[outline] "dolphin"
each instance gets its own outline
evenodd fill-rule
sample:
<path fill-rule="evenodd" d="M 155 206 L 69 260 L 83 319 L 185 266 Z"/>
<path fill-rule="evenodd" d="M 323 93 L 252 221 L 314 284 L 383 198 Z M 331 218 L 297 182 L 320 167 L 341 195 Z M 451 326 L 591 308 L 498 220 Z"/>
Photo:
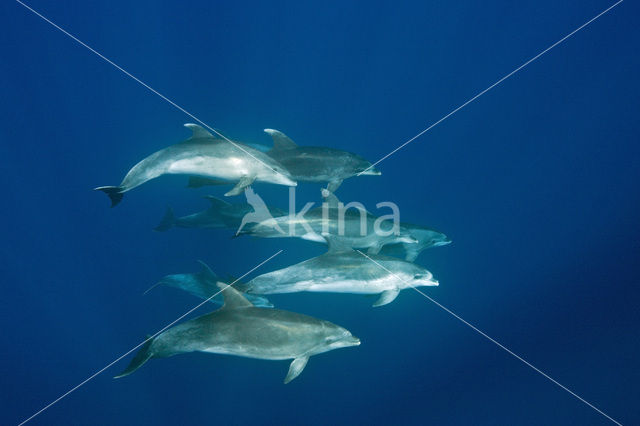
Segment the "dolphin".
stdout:
<path fill-rule="evenodd" d="M 328 182 L 327 189 L 331 192 L 335 192 L 341 184 L 343 180 L 356 175 L 381 175 L 380 171 L 374 168 L 371 163 L 357 154 L 334 148 L 310 146 L 299 146 L 283 133 L 273 129 L 264 129 L 264 131 L 272 137 L 274 144 L 271 150 L 265 151 L 268 155 L 286 168 L 294 180 L 302 182 Z M 219 185 L 219 181 L 213 179 L 191 178 L 189 187 L 198 187 L 206 185 Z"/>
<path fill-rule="evenodd" d="M 341 240 L 345 244 L 354 249 L 368 249 L 369 254 L 377 254 L 385 244 L 401 244 L 410 245 L 418 241 L 406 232 L 402 233 L 402 228 L 398 226 L 398 232 L 393 232 L 391 221 L 381 221 L 380 226 L 380 232 L 376 231 L 375 224 L 378 217 L 360 207 L 345 209 L 336 196 L 326 189 L 322 189 L 322 195 L 325 201 L 322 206 L 312 209 L 305 213 L 302 218 L 292 215 L 284 215 L 260 222 L 241 233 L 257 237 L 268 238 L 275 238 L 294 237 L 317 242 L 326 243 L 325 233 Z"/>
<path fill-rule="evenodd" d="M 199 125 L 188 123 L 184 125 L 192 131 L 192 135 L 189 139 L 156 152 L 147 157 L 135 165 L 127 174 L 119 186 L 102 186 L 95 189 L 105 193 L 110 197 L 112 208 L 119 203 L 126 192 L 152 179 L 167 174 L 183 174 L 222 179 L 226 181 L 236 182 L 235 187 L 224 195 L 228 196 L 240 194 L 245 188 L 255 181 L 260 181 L 291 186 L 295 186 L 296 182 L 291 178 L 291 174 L 281 165 L 266 154 L 240 143 L 217 138 Z"/>
<path fill-rule="evenodd" d="M 149 337 L 125 370 L 114 378 L 119 378 L 131 374 L 151 358 L 160 358 L 197 351 L 269 360 L 284 360 L 293 359 L 284 380 L 285 384 L 296 378 L 304 369 L 310 356 L 340 348 L 360 345 L 360 341 L 347 330 L 330 322 L 297 313 L 274 309 L 266 309 L 255 307 L 239 292 L 232 287 L 222 283 L 217 283 L 224 296 L 224 306 L 218 310 L 172 327 L 153 338 Z"/>
<path fill-rule="evenodd" d="M 371 163 L 357 154 L 333 148 L 310 146 L 299 146 L 283 133 L 274 129 L 264 129 L 265 132 L 271 136 L 274 142 L 274 147 L 266 153 L 285 167 L 291 174 L 295 180 L 307 182 L 328 182 L 327 189 L 333 193 L 341 184 L 343 180 L 356 175 L 381 175 L 380 171 L 374 168 Z"/>
<path fill-rule="evenodd" d="M 429 271 L 415 264 L 395 258 L 373 254 L 366 257 L 345 245 L 338 239 L 326 235 L 329 246 L 327 253 L 285 268 L 260 275 L 240 287 L 243 292 L 254 294 L 269 294 L 303 292 L 326 292 L 368 294 L 381 294 L 373 306 L 381 306 L 392 302 L 402 289 L 423 286 L 438 286 L 438 282 Z"/>
<path fill-rule="evenodd" d="M 200 271 L 196 273 L 174 274 L 165 276 L 156 284 L 147 290 L 145 294 L 152 289 L 160 285 L 164 285 L 180 289 L 202 299 L 208 300 L 215 304 L 222 304 L 222 296 L 219 292 L 217 285 L 220 280 L 207 264 L 198 260 L 201 267 Z M 244 295 L 255 306 L 267 308 L 272 308 L 273 304 L 264 297 L 253 295 Z"/>
<path fill-rule="evenodd" d="M 242 203 L 232 204 L 213 196 L 204 196 L 211 203 L 210 208 L 184 217 L 175 217 L 172 207 L 167 207 L 166 213 L 159 224 L 154 230 L 159 231 L 167 231 L 173 227 L 188 228 L 206 228 L 216 229 L 223 228 L 238 229 L 246 215 L 253 211 L 253 207 L 247 203 Z M 283 210 L 270 206 L 265 206 L 272 216 L 279 216 L 285 213 Z"/>
<path fill-rule="evenodd" d="M 408 244 L 404 242 L 397 243 L 393 242 L 383 247 L 381 253 L 389 255 L 395 254 L 398 252 L 397 248 L 400 247 L 404 250 L 405 260 L 412 262 L 415 261 L 419 254 L 424 250 L 431 247 L 438 247 L 450 244 L 451 240 L 444 234 L 438 231 L 419 225 L 402 222 L 400 225 L 400 230 L 401 234 L 413 238 L 414 242 Z"/>

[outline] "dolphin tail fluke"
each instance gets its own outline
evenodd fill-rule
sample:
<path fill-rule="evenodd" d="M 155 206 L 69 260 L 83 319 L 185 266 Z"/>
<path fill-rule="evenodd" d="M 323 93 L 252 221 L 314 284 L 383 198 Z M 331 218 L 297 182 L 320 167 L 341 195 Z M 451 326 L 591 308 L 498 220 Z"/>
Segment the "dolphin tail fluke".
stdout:
<path fill-rule="evenodd" d="M 154 229 L 155 231 L 162 232 L 166 231 L 170 229 L 175 225 L 176 219 L 172 207 L 167 207 L 165 214 L 158 225 Z"/>
<path fill-rule="evenodd" d="M 115 207 L 122 199 L 124 195 L 123 188 L 118 186 L 105 186 L 101 187 L 98 187 L 93 190 L 103 191 L 110 199 L 111 201 L 111 207 Z"/>
<path fill-rule="evenodd" d="M 116 378 L 121 378 L 129 375 L 135 371 L 143 365 L 146 361 L 150 359 L 153 355 L 150 349 L 153 339 L 151 336 L 147 336 L 147 339 L 141 348 L 134 357 L 126 369 L 119 374 L 113 377 Z"/>

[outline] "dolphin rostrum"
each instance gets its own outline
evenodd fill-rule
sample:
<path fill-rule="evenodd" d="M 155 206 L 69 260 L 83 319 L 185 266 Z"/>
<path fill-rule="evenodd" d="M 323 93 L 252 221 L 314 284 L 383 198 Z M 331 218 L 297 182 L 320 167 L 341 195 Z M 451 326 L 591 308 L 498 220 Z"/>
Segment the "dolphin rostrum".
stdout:
<path fill-rule="evenodd" d="M 196 273 L 192 273 L 174 274 L 163 277 L 160 281 L 145 292 L 146 293 L 157 286 L 164 285 L 180 289 L 202 299 L 208 300 L 213 303 L 221 305 L 223 302 L 223 297 L 220 293 L 217 284 L 220 280 L 207 264 L 201 261 L 198 261 L 201 267 L 200 271 Z M 245 296 L 254 306 L 270 308 L 274 305 L 267 299 L 261 296 L 245 294 Z"/>
<path fill-rule="evenodd" d="M 119 203 L 126 192 L 150 180 L 165 174 L 183 174 L 221 179 L 236 183 L 235 187 L 224 195 L 238 195 L 248 186 L 255 181 L 260 181 L 291 186 L 297 185 L 289 172 L 275 160 L 264 153 L 243 144 L 216 138 L 204 128 L 195 124 L 188 123 L 184 126 L 192 130 L 192 135 L 189 139 L 156 152 L 147 157 L 134 166 L 127 174 L 119 186 L 106 186 L 95 188 L 107 194 L 111 200 L 113 207 Z"/>
<path fill-rule="evenodd" d="M 396 254 L 396 249 L 399 245 L 404 251 L 405 260 L 412 262 L 415 261 L 419 254 L 424 250 L 431 247 L 437 247 L 450 244 L 451 240 L 444 234 L 438 231 L 423 226 L 403 222 L 400 224 L 401 234 L 413 238 L 414 242 L 409 243 L 403 242 L 393 242 L 383 247 L 381 253 L 389 255 Z"/>
<path fill-rule="evenodd" d="M 222 308 L 210 313 L 172 327 L 153 338 L 148 338 L 125 370 L 115 377 L 119 378 L 131 374 L 151 358 L 159 358 L 197 351 L 269 360 L 284 360 L 293 359 L 284 383 L 288 383 L 299 375 L 305 367 L 310 356 L 340 348 L 359 345 L 360 341 L 347 330 L 327 321 L 296 313 L 274 309 L 264 309 L 255 307 L 239 292 L 233 288 L 222 283 L 218 283 L 219 288 L 223 290 L 224 304 Z"/>
<path fill-rule="evenodd" d="M 282 269 L 263 274 L 238 287 L 245 292 L 255 294 L 269 294 L 303 292 L 326 292 L 368 294 L 381 294 L 373 306 L 381 306 L 392 302 L 402 289 L 423 286 L 437 286 L 438 282 L 429 271 L 415 264 L 395 258 L 373 254 L 366 257 L 345 245 L 340 240 L 330 236 L 326 236 L 329 246 L 329 251 L 322 255 Z"/>
<path fill-rule="evenodd" d="M 294 180 L 304 182 L 328 182 L 327 190 L 333 192 L 340 186 L 343 180 L 356 175 L 378 175 L 382 173 L 374 168 L 371 163 L 357 154 L 329 147 L 299 146 L 283 133 L 273 129 L 264 129 L 264 131 L 272 137 L 274 144 L 271 150 L 265 151 L 268 155 L 286 168 Z M 188 186 L 195 187 L 207 185 L 219 185 L 219 181 L 211 179 L 192 178 Z"/>
<path fill-rule="evenodd" d="M 204 196 L 211 204 L 209 209 L 186 216 L 182 217 L 175 217 L 172 207 L 168 207 L 166 212 L 160 223 L 154 230 L 159 231 L 167 231 L 173 227 L 188 228 L 221 228 L 238 229 L 246 215 L 251 213 L 254 208 L 248 203 L 237 203 L 232 204 L 218 198 L 211 196 Z M 284 215 L 284 211 L 275 207 L 270 206 L 266 206 L 268 212 L 273 216 L 277 216 Z"/>

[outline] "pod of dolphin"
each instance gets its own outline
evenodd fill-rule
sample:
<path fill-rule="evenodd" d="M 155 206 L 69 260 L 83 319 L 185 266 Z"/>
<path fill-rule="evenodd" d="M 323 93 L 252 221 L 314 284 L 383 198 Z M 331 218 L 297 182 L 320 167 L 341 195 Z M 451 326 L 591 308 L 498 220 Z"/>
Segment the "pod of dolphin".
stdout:
<path fill-rule="evenodd" d="M 119 185 L 95 188 L 109 196 L 112 208 L 121 201 L 125 193 L 157 177 L 168 174 L 189 175 L 189 186 L 235 184 L 224 196 L 245 194 L 249 203 L 230 203 L 212 196 L 206 197 L 211 206 L 206 210 L 178 218 L 170 207 L 155 230 L 166 231 L 174 227 L 237 229 L 237 234 L 265 238 L 298 238 L 328 244 L 326 253 L 291 266 L 259 275 L 246 283 L 234 281 L 231 286 L 200 261 L 201 269 L 198 273 L 168 275 L 156 284 L 177 288 L 222 307 L 212 312 L 174 326 L 147 340 L 125 370 L 115 378 L 127 376 L 142 366 L 147 360 L 198 351 L 270 360 L 292 360 L 284 383 L 291 381 L 303 371 L 310 356 L 340 348 L 359 345 L 361 341 L 344 328 L 327 321 L 296 313 L 276 309 L 264 295 L 303 292 L 330 292 L 380 295 L 373 306 L 381 306 L 392 302 L 403 289 L 422 286 L 437 286 L 438 282 L 428 270 L 413 263 L 423 249 L 449 244 L 450 240 L 443 233 L 418 225 L 400 223 L 394 232 L 377 232 L 372 225 L 378 218 L 371 213 L 339 210 L 343 206 L 334 193 L 345 179 L 358 175 L 381 175 L 370 162 L 355 154 L 334 148 L 299 146 L 279 130 L 265 129 L 275 144 L 268 152 L 237 141 L 218 138 L 197 124 L 185 124 L 193 133 L 189 139 L 151 154 L 131 168 Z M 297 182 L 327 183 L 326 189 L 322 189 L 323 207 L 306 212 L 303 219 L 266 204 L 250 189 L 255 181 L 296 187 Z M 261 221 L 257 210 L 268 213 Z M 366 227 L 362 226 L 362 213 L 366 218 Z M 355 250 L 367 249 L 367 256 Z M 401 254 L 405 259 L 390 256 Z"/>

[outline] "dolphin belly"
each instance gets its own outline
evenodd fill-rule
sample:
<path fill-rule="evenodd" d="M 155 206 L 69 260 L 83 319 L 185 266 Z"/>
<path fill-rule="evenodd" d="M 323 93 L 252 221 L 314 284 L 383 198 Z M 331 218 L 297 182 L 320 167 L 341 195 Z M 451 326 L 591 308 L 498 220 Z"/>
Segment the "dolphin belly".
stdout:
<path fill-rule="evenodd" d="M 211 156 L 195 156 L 193 157 L 184 158 L 171 162 L 168 166 L 167 173 L 172 174 L 184 174 L 220 178 L 228 180 L 237 180 L 244 176 L 248 175 L 248 168 L 244 160 L 236 158 L 218 158 Z"/>
<path fill-rule="evenodd" d="M 355 278 L 313 279 L 281 282 L 274 280 L 264 279 L 249 283 L 250 289 L 250 293 L 259 294 L 278 294 L 304 292 L 319 292 L 342 293 L 365 294 L 376 294 L 389 289 L 395 288 L 400 284 L 396 278 L 392 276 L 388 276 L 370 280 Z"/>
<path fill-rule="evenodd" d="M 224 305 L 218 310 L 172 327 L 155 337 L 149 336 L 128 366 L 117 378 L 126 376 L 134 372 L 150 359 L 197 351 L 269 360 L 293 359 L 284 383 L 288 383 L 302 372 L 310 356 L 344 347 L 356 346 L 360 344 L 360 340 L 352 335 L 348 330 L 324 320 L 292 312 L 255 307 L 243 294 L 229 285 L 218 282 L 217 287 L 223 291 Z"/>
<path fill-rule="evenodd" d="M 287 281 L 283 282 L 276 279 L 272 279 L 271 277 L 259 276 L 248 283 L 248 292 L 254 294 L 274 294 L 293 293 L 305 291 L 312 282 L 313 281 Z"/>
<path fill-rule="evenodd" d="M 374 280 L 352 279 L 337 280 L 329 282 L 313 282 L 308 284 L 305 291 L 314 292 L 350 293 L 357 294 L 376 294 L 389 289 L 396 288 L 398 284 L 394 284 L 393 277 L 386 277 Z"/>
<path fill-rule="evenodd" d="M 198 351 L 202 352 L 216 354 L 238 356 L 247 358 L 269 360 L 284 360 L 296 358 L 290 351 L 283 351 L 282 348 L 274 348 L 270 350 L 267 348 L 248 344 L 241 342 L 235 344 L 217 345 L 206 348 L 203 348 Z"/>

